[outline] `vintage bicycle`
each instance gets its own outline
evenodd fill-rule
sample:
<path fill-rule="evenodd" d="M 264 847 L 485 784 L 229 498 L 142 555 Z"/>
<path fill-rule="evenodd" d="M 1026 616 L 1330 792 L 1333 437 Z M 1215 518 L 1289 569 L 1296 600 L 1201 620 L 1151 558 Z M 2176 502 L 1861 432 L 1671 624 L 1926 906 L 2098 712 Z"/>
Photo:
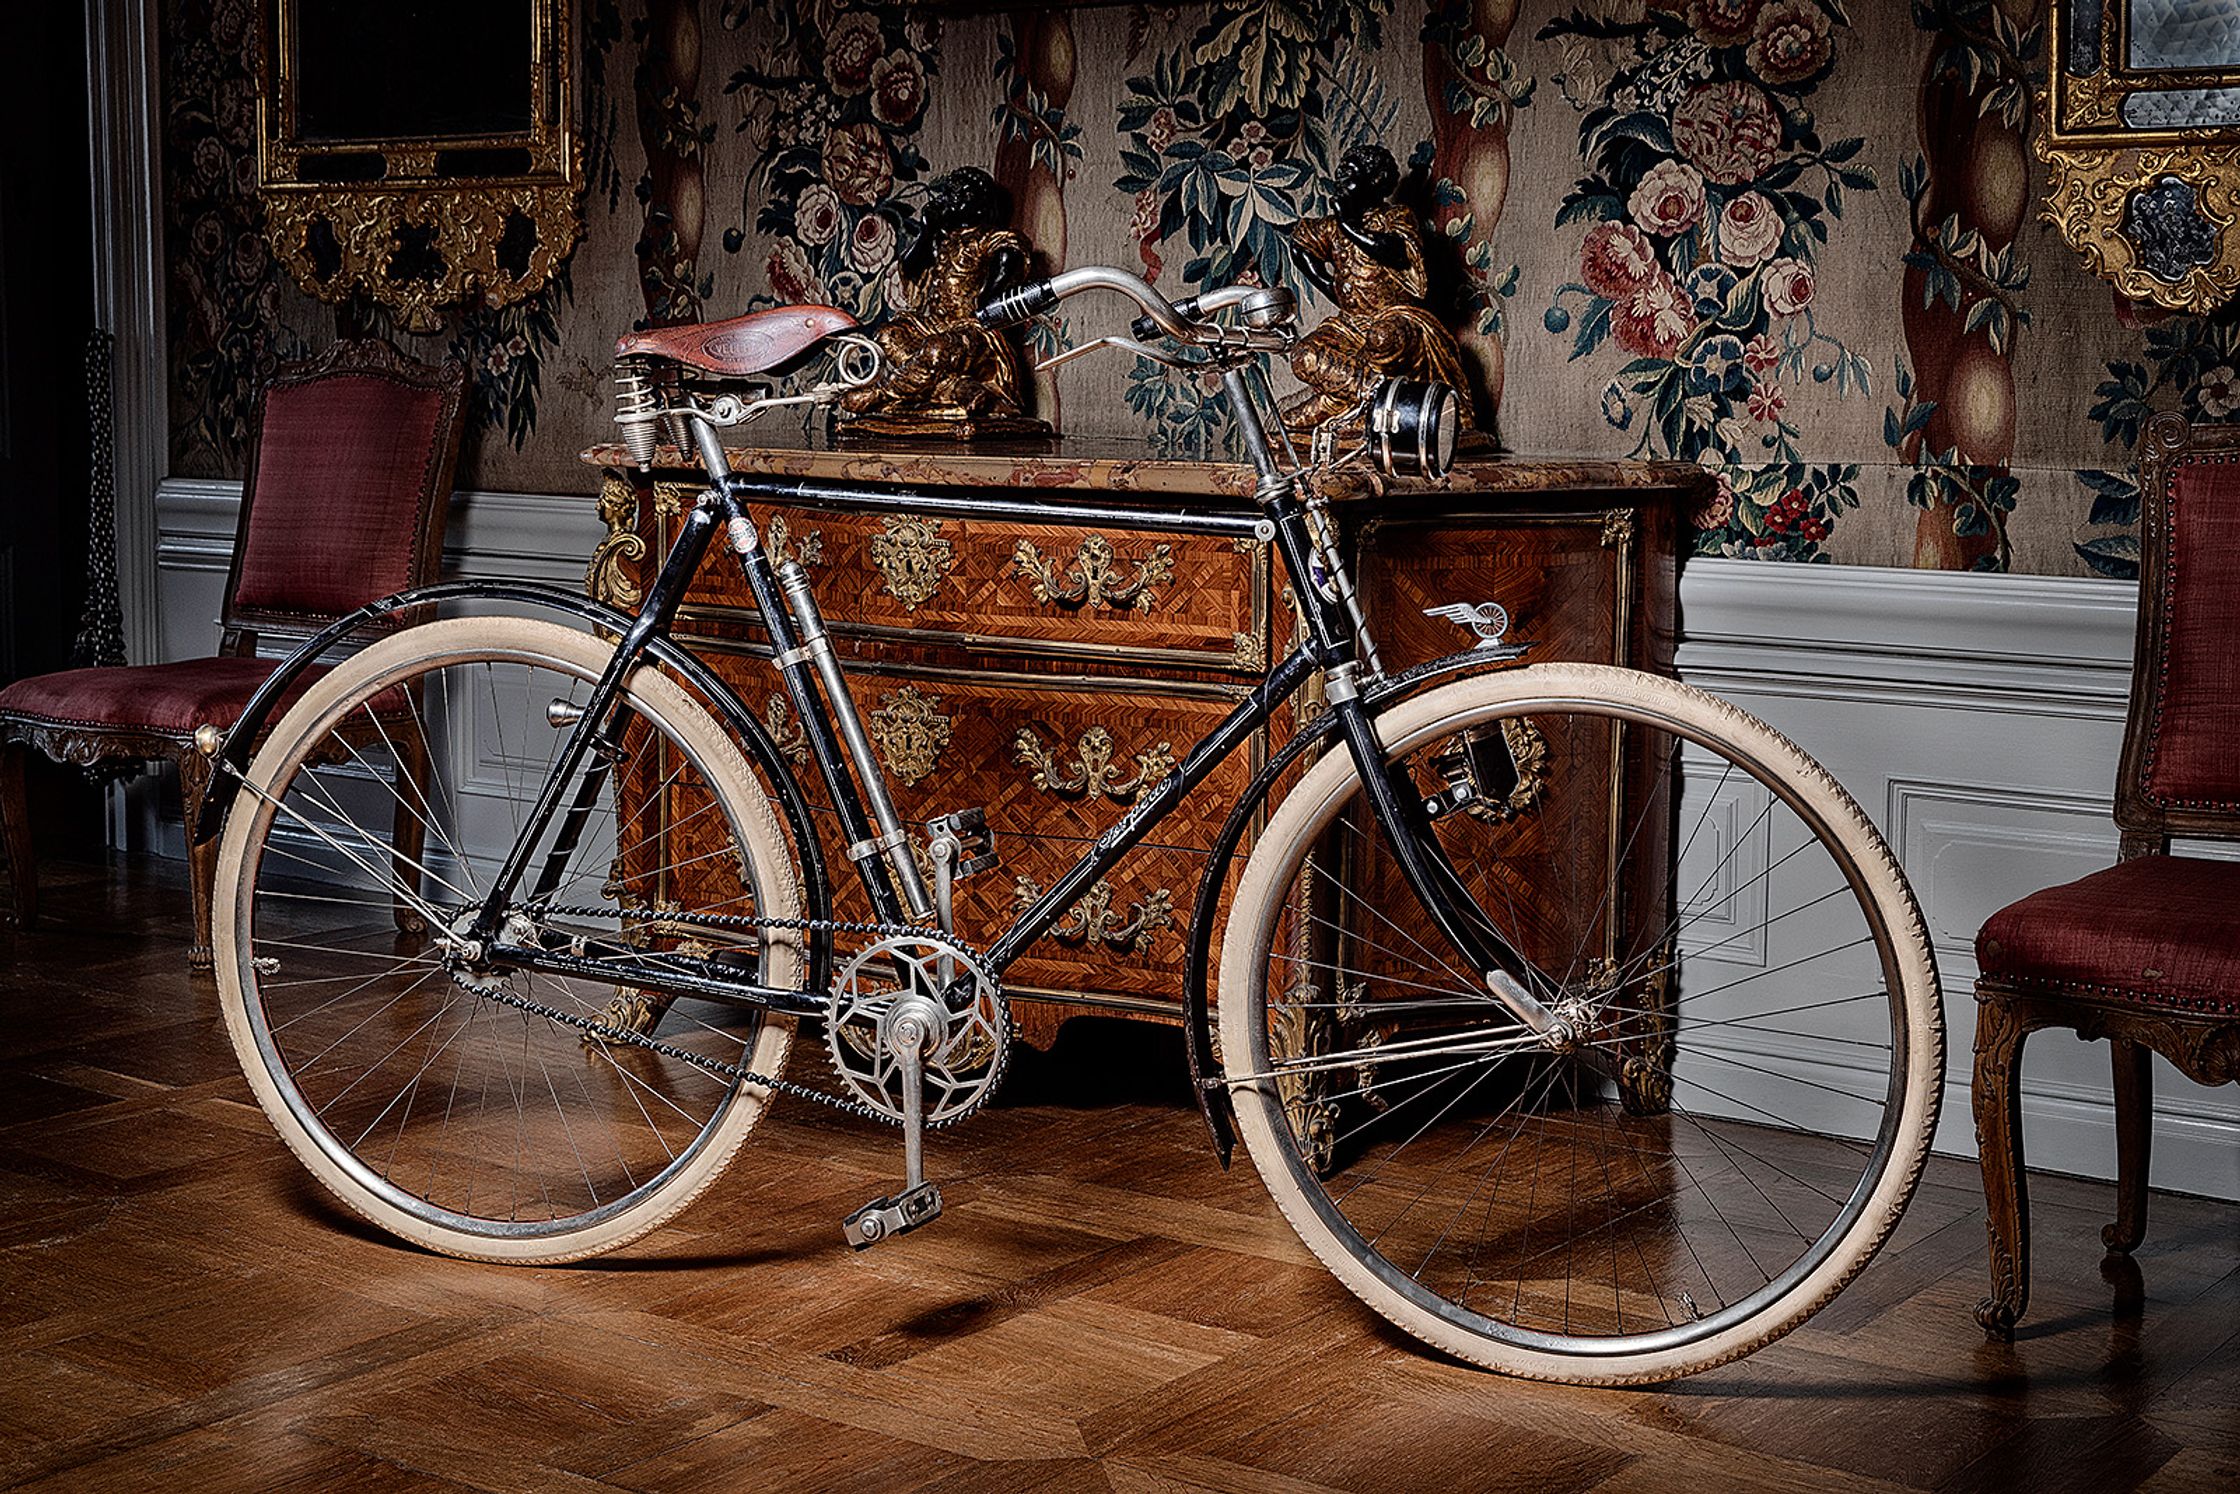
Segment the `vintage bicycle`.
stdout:
<path fill-rule="evenodd" d="M 635 618 L 551 587 L 451 581 L 380 602 L 313 639 L 275 674 L 226 739 L 201 835 L 222 828 L 215 943 L 225 1021 L 254 1092 L 289 1147 L 347 1205 L 407 1242 L 471 1259 L 548 1264 L 615 1249 L 667 1221 L 717 1179 L 777 1098 L 823 1104 L 902 1128 L 902 1186 L 843 1221 L 858 1249 L 919 1229 L 941 1212 L 924 1138 L 987 1105 L 1011 1056 L 1005 969 L 1279 710 L 1292 726 L 1211 845 L 1190 923 L 1185 1032 L 1195 1091 L 1224 1164 L 1237 1137 L 1297 1234 L 1352 1292 L 1416 1337 L 1464 1359 L 1518 1375 L 1607 1385 L 1667 1379 L 1735 1359 L 1798 1326 L 1860 1270 L 1891 1231 L 1924 1165 L 1944 1071 L 1940 991 L 1918 908 L 1886 845 L 1847 794 L 1797 746 L 1732 705 L 1664 677 L 1584 664 L 1522 663 L 1487 598 L 1440 608 L 1479 635 L 1451 658 L 1388 674 L 1345 565 L 1332 491 L 1351 472 L 1437 478 L 1453 456 L 1454 393 L 1395 381 L 1296 450 L 1259 365 L 1293 341 L 1296 305 L 1282 288 L 1225 287 L 1176 303 L 1124 271 L 1081 267 L 1004 292 L 980 312 L 989 327 L 1015 326 L 1082 292 L 1118 293 L 1142 314 L 1125 332 L 1087 342 L 1215 375 L 1258 485 L 1253 505 L 1091 503 L 1069 494 L 942 494 L 731 472 L 719 433 L 777 406 L 826 403 L 875 373 L 875 351 L 830 308 L 789 308 L 623 340 L 615 378 L 625 444 L 647 466 L 665 433 L 707 476 Z M 955 887 L 997 856 L 981 811 L 961 805 L 913 836 L 901 822 L 806 572 L 772 560 L 755 504 L 900 500 L 932 515 L 1145 527 L 1256 539 L 1280 551 L 1299 620 L 1298 646 L 983 949 L 955 929 Z M 689 579 L 719 540 L 742 569 L 815 777 L 805 786 L 763 722 L 667 630 Z M 723 382 L 804 359 L 832 353 L 828 379 L 803 394 L 740 393 Z M 838 920 L 818 827 L 829 819 L 875 916 Z M 800 1039 L 821 1046 L 818 1083 L 786 1069 Z M 330 667 L 316 662 L 364 628 L 389 631 Z"/>

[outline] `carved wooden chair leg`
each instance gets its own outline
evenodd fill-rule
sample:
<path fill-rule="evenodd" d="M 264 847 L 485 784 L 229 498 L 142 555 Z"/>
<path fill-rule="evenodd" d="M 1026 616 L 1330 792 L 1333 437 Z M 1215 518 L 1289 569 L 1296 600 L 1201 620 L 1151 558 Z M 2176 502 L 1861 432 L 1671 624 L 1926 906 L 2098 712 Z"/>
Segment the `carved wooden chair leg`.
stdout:
<path fill-rule="evenodd" d="M 37 864 L 33 853 L 24 775 L 30 750 L 23 743 L 10 743 L 0 747 L 0 835 L 9 862 L 14 920 L 19 927 L 28 927 L 36 917 L 37 893 Z"/>
<path fill-rule="evenodd" d="M 429 796 L 430 760 L 424 744 L 414 733 L 399 732 L 390 747 L 395 759 L 393 773 L 397 801 L 393 820 L 392 843 L 394 875 L 404 887 L 420 887 L 419 865 L 425 861 L 427 816 L 433 813 Z M 411 934 L 426 932 L 423 918 L 402 897 L 393 898 L 395 923 L 400 932 Z"/>
<path fill-rule="evenodd" d="M 2020 1074 L 2023 1045 L 2028 1030 L 2018 1013 L 2001 998 L 1979 994 L 1972 1097 L 1987 1211 L 1992 1293 L 1977 1305 L 1974 1316 L 1992 1338 L 2009 1341 L 2028 1301 L 2028 1207 L 2020 1108 Z"/>
<path fill-rule="evenodd" d="M 192 837 L 211 778 L 212 764 L 210 758 L 190 748 L 177 759 L 188 848 L 190 891 L 193 932 L 187 960 L 191 971 L 208 972 L 213 966 L 212 933 L 212 907 L 218 856 L 217 836 L 196 844 Z"/>
<path fill-rule="evenodd" d="M 2115 1038 L 2111 1043 L 2117 1152 L 2117 1208 L 2115 1220 L 2103 1230 L 2103 1242 L 2111 1252 L 2128 1254 L 2143 1240 L 2146 1221 L 2153 1102 L 2152 1089 L 2151 1050 L 2138 1043 Z"/>

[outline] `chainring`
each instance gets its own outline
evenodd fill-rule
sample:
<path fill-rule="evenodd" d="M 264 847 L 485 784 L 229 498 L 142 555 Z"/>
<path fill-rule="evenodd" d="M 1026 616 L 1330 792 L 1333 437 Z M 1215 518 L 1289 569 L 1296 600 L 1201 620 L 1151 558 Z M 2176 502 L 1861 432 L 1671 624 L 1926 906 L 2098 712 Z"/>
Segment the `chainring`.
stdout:
<path fill-rule="evenodd" d="M 923 1062 L 924 1122 L 929 1127 L 947 1126 L 976 1112 L 1001 1086 L 1013 1039 L 1011 1016 L 999 986 L 970 951 L 936 936 L 905 934 L 879 940 L 856 954 L 836 976 L 830 1014 L 824 1028 L 833 1066 L 851 1095 L 897 1123 L 903 1117 L 901 1064 L 888 1040 L 887 1020 L 899 994 L 911 988 L 937 996 L 969 981 L 971 998 L 961 1009 L 949 1002 L 947 1034 Z"/>

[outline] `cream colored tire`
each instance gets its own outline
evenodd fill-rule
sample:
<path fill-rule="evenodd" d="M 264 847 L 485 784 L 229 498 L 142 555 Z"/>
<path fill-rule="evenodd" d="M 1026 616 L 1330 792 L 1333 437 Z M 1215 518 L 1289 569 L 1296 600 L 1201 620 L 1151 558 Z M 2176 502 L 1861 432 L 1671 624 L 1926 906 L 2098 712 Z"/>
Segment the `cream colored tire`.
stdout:
<path fill-rule="evenodd" d="M 255 914 L 259 874 L 276 817 L 274 791 L 285 792 L 300 763 L 360 704 L 439 669 L 483 663 L 583 682 L 596 681 L 613 655 L 611 644 L 547 621 L 500 617 L 443 620 L 407 629 L 371 645 L 322 677 L 277 721 L 249 766 L 224 828 L 218 862 L 213 926 L 216 968 L 225 1023 L 250 1088 L 285 1142 L 331 1193 L 381 1229 L 427 1249 L 467 1258 L 529 1264 L 565 1261 L 614 1249 L 660 1226 L 699 1196 L 726 1167 L 768 1107 L 768 1092 L 737 1084 L 708 1102 L 708 1118 L 692 1142 L 640 1187 L 575 1217 L 547 1220 L 537 1228 L 508 1228 L 432 1204 L 389 1181 L 314 1117 L 273 1042 L 258 984 Z M 670 678 L 641 666 L 625 684 L 629 705 L 693 763 L 727 816 L 758 908 L 766 917 L 799 918 L 802 903 L 792 855 L 757 777 L 714 718 Z M 790 1020 L 766 1019 L 741 1036 L 739 1062 L 751 1072 L 777 1077 L 793 1037 Z M 780 988 L 799 985 L 805 968 L 799 935 L 770 935 L 764 945 L 763 979 Z"/>
<path fill-rule="evenodd" d="M 1301 1239 L 1352 1292 L 1407 1333 L 1461 1359 L 1513 1375 L 1584 1384 L 1619 1385 L 1672 1379 L 1733 1360 L 1793 1330 L 1833 1297 L 1871 1258 L 1895 1226 L 1919 1176 L 1934 1132 L 1943 1075 L 1942 1013 L 1937 977 L 1917 904 L 1888 847 L 1848 794 L 1811 758 L 1763 723 L 1715 697 L 1661 677 L 1592 665 L 1552 664 L 1467 678 L 1393 705 L 1375 723 L 1389 760 L 1488 722 L 1566 714 L 1641 723 L 1747 769 L 1814 834 L 1855 897 L 1860 922 L 1879 940 L 1870 953 L 1888 984 L 1867 1006 L 1891 1034 L 1887 1088 L 1862 1087 L 1879 1100 L 1880 1132 L 1863 1144 L 1859 1182 L 1809 1249 L 1801 1246 L 1793 1281 L 1768 1273 L 1762 1303 L 1739 1297 L 1727 1322 L 1719 1312 L 1628 1335 L 1621 1306 L 1616 1329 L 1599 1339 L 1520 1327 L 1501 1318 L 1500 1295 L 1489 1315 L 1452 1299 L 1472 1300 L 1467 1276 L 1459 1292 L 1441 1297 L 1384 1256 L 1346 1210 L 1368 1215 L 1354 1184 L 1325 1186 L 1295 1138 L 1274 1080 L 1268 991 L 1295 977 L 1268 952 L 1311 857 L 1323 855 L 1359 782 L 1349 754 L 1333 746 L 1283 799 L 1246 864 L 1227 920 L 1218 989 L 1222 1052 L 1240 1136 L 1265 1185 Z"/>

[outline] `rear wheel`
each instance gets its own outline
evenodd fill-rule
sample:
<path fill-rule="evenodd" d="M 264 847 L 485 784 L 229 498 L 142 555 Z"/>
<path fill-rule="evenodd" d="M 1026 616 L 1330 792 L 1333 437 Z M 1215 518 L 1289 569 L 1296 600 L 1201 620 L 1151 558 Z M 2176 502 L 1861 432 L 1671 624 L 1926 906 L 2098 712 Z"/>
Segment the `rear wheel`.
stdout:
<path fill-rule="evenodd" d="M 370 646 L 320 679 L 268 734 L 227 822 L 218 865 L 215 944 L 223 1013 L 249 1083 L 282 1137 L 325 1185 L 360 1214 L 407 1240 L 455 1255 L 522 1262 L 555 1262 L 607 1250 L 646 1233 L 686 1205 L 719 1174 L 763 1113 L 768 1092 L 727 1075 L 723 1065 L 776 1078 L 791 1042 L 791 1024 L 739 1006 L 649 996 L 620 973 L 621 962 L 712 956 L 765 985 L 796 988 L 804 978 L 800 936 L 756 924 L 800 915 L 792 857 L 758 781 L 716 722 L 674 680 L 643 666 L 624 685 L 624 742 L 548 897 L 528 896 L 558 832 L 546 831 L 510 921 L 512 942 L 557 941 L 619 973 L 557 976 L 461 963 L 454 949 L 496 866 L 484 849 L 511 844 L 612 647 L 554 623 L 475 617 L 417 626 Z M 627 1041 L 627 1032 L 650 1033 L 659 1049 Z"/>
<path fill-rule="evenodd" d="M 1418 804 L 1480 919 L 1530 959 L 1534 994 L 1569 1023 L 1569 1042 L 1528 1032 L 1437 935 L 1391 863 L 1348 755 L 1333 751 L 1284 800 L 1246 866 L 1225 933 L 1219 994 L 1223 1057 L 1242 1137 L 1265 1183 L 1306 1243 L 1365 1301 L 1416 1336 L 1475 1363 L 1534 1378 L 1613 1384 L 1673 1378 L 1746 1354 L 1803 1322 L 1866 1263 L 1897 1220 L 1926 1157 L 1942 1078 L 1939 990 L 1917 907 L 1885 845 L 1849 797 L 1805 754 L 1753 717 L 1671 680 L 1595 666 L 1552 665 L 1465 680 L 1392 707 L 1377 723 L 1395 785 Z"/>

